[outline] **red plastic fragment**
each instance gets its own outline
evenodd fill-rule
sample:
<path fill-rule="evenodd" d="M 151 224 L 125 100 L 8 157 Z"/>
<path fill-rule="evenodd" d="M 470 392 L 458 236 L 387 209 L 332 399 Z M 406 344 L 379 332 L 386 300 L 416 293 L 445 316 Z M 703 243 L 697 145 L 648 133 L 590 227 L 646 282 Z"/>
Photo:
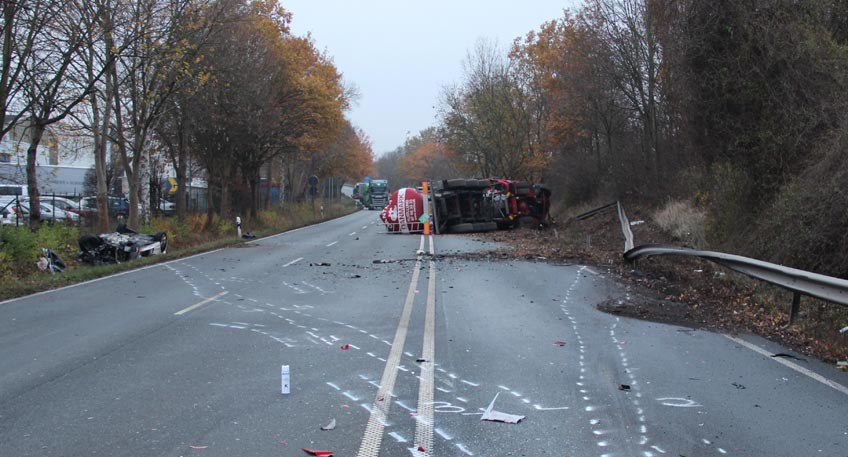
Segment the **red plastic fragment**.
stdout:
<path fill-rule="evenodd" d="M 379 401 L 384 401 L 384 396 L 380 396 L 376 399 Z"/>
<path fill-rule="evenodd" d="M 340 349 L 345 350 L 349 350 L 350 346 L 349 344 L 345 344 L 345 345 L 340 346 Z"/>
<path fill-rule="evenodd" d="M 562 347 L 566 345 L 566 342 L 560 341 L 555 341 L 554 344 L 558 346 Z"/>
<path fill-rule="evenodd" d="M 417 450 L 420 452 L 426 452 L 426 449 L 422 446 L 418 446 Z"/>
<path fill-rule="evenodd" d="M 309 454 L 321 457 L 328 457 L 333 456 L 333 451 L 315 450 L 304 448 L 302 448 L 303 451 Z"/>

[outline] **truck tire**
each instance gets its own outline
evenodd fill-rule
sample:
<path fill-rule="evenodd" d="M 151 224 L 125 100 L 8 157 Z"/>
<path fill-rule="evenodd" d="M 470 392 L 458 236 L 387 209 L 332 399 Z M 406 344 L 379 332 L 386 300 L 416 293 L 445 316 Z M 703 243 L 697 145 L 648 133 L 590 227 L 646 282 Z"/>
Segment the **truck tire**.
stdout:
<path fill-rule="evenodd" d="M 474 231 L 474 224 L 468 223 L 463 223 L 447 227 L 449 233 L 470 233 Z"/>
<path fill-rule="evenodd" d="M 473 226 L 475 232 L 487 232 L 497 230 L 498 227 L 496 222 L 485 222 L 481 223 L 474 223 Z"/>
<path fill-rule="evenodd" d="M 467 186 L 467 181 L 464 179 L 450 179 L 445 181 L 445 189 L 454 189 L 463 188 Z"/>

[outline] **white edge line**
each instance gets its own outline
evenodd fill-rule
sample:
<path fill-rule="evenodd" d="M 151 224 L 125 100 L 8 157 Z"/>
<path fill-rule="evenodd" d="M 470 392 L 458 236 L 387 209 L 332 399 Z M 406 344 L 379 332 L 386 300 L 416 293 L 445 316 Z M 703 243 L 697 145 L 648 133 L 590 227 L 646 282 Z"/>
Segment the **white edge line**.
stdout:
<path fill-rule="evenodd" d="M 197 257 L 214 253 L 225 250 L 227 248 L 220 248 L 218 249 L 197 254 L 187 257 L 175 259 L 168 261 L 145 266 L 93 279 L 78 283 L 72 284 L 58 288 L 39 292 L 25 296 L 9 299 L 4 301 L 0 301 L 0 306 L 17 301 L 39 296 L 93 283 L 104 280 L 118 277 L 153 268 L 165 266 L 170 264 L 187 260 Z"/>
<path fill-rule="evenodd" d="M 0 301 L 0 306 L 17 301 L 61 291 L 72 288 L 93 283 L 104 280 L 138 272 L 152 268 L 159 267 L 222 251 L 229 248 L 221 248 L 196 254 L 146 266 L 93 279 L 53 289 L 43 291 L 23 296 Z M 358 214 L 358 211 L 350 214 L 316 224 L 306 226 L 253 240 L 255 242 L 281 236 L 337 221 L 353 215 Z"/>
<path fill-rule="evenodd" d="M 212 301 L 214 301 L 223 296 L 228 294 L 228 291 L 224 291 L 214 296 L 197 303 L 177 312 L 173 315 L 181 315 L 187 313 L 204 305 Z"/>
<path fill-rule="evenodd" d="M 800 366 L 792 362 L 776 357 L 771 357 L 775 355 L 753 344 L 734 336 L 725 334 L 724 336 L 732 341 L 764 356 L 767 358 L 784 365 L 794 370 L 836 390 L 844 394 L 848 395 L 848 388 L 824 377 L 806 368 Z"/>

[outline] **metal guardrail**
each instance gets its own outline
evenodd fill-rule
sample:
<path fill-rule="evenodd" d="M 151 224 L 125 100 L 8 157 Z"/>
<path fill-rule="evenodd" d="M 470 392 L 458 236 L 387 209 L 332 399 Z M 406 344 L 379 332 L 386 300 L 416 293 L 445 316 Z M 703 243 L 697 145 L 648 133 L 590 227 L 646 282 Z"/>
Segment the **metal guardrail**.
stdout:
<path fill-rule="evenodd" d="M 704 251 L 665 245 L 643 245 L 630 249 L 624 253 L 624 259 L 630 262 L 646 257 L 664 255 L 675 255 L 697 257 L 709 260 L 730 269 L 781 287 L 794 292 L 790 318 L 790 326 L 794 321 L 800 307 L 800 296 L 805 295 L 818 298 L 848 307 L 848 280 L 828 276 L 758 260 L 736 255 L 710 251 Z"/>
<path fill-rule="evenodd" d="M 584 220 L 606 211 L 614 207 L 620 203 L 617 201 L 592 210 L 591 210 L 581 214 L 574 217 L 575 220 Z"/>
<path fill-rule="evenodd" d="M 800 296 L 806 295 L 848 307 L 848 280 L 828 276 L 736 255 L 710 251 L 704 251 L 666 245 L 645 245 L 634 247 L 634 238 L 629 222 L 620 202 L 618 201 L 575 216 L 575 220 L 584 220 L 616 207 L 625 243 L 624 259 L 630 263 L 642 258 L 663 255 L 676 255 L 702 258 L 713 262 L 732 270 L 775 285 L 793 292 L 793 300 L 789 318 L 790 325 L 794 323 L 800 308 Z"/>
<path fill-rule="evenodd" d="M 630 223 L 626 215 L 620 202 L 616 202 L 618 214 L 621 225 L 622 232 L 625 239 L 625 252 L 630 250 L 634 248 L 634 237 L 632 231 L 630 227 Z"/>
<path fill-rule="evenodd" d="M 625 240 L 625 246 L 624 250 L 627 251 L 634 247 L 634 238 L 629 221 L 619 200 L 614 202 L 578 215 L 573 218 L 576 220 L 585 220 L 612 209 L 615 208 L 617 212 L 621 225 L 621 229 Z"/>

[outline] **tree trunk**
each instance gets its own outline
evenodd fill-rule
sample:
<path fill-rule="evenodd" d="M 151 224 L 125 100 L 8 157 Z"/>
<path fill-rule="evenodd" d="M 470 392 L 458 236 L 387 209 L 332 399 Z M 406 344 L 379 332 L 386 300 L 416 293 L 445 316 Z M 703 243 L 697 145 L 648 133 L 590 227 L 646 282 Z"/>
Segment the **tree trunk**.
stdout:
<path fill-rule="evenodd" d="M 32 134 L 30 144 L 27 151 L 26 171 L 27 175 L 27 183 L 29 196 L 30 226 L 33 230 L 39 228 L 41 224 L 40 199 L 36 167 L 37 149 L 43 136 L 45 126 L 37 122 L 33 122 L 31 128 Z"/>

